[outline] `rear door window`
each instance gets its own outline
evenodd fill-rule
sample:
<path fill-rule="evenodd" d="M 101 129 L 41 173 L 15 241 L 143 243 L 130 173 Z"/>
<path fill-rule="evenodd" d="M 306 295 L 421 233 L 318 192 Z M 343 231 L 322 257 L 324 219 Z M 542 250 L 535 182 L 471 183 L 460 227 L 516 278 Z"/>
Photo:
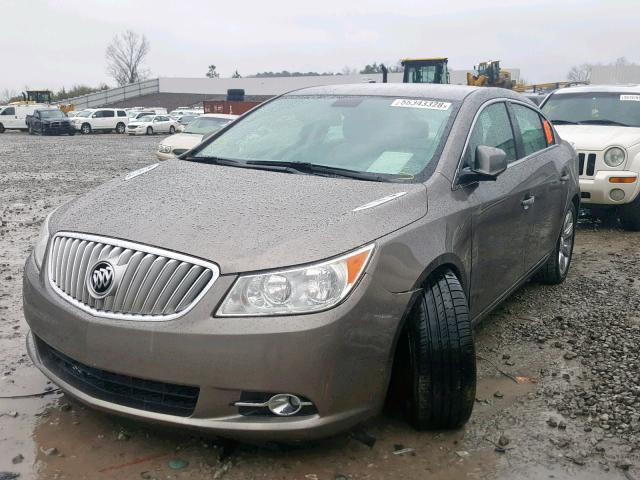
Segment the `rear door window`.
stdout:
<path fill-rule="evenodd" d="M 523 156 L 528 156 L 546 148 L 551 143 L 553 143 L 553 137 L 550 138 L 551 142 L 548 142 L 549 138 L 545 133 L 543 124 L 543 120 L 539 114 L 532 109 L 522 105 L 513 103 L 512 106 L 515 118 L 521 134 L 523 146 Z"/>
<path fill-rule="evenodd" d="M 517 160 L 515 143 L 513 131 L 505 103 L 499 102 L 490 105 L 484 108 L 477 118 L 476 122 L 471 133 L 465 154 L 464 161 L 467 166 L 472 166 L 476 150 L 478 146 L 482 145 L 501 149 L 505 151 L 507 155 L 507 161 L 511 163 Z"/>

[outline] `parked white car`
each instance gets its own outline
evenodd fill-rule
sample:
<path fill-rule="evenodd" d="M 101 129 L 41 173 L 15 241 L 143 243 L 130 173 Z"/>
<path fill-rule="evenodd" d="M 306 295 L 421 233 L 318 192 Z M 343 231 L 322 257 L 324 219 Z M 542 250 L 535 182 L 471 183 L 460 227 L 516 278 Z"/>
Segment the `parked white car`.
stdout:
<path fill-rule="evenodd" d="M 0 106 L 0 133 L 4 133 L 6 129 L 22 130 L 27 131 L 28 127 L 25 120 L 28 115 L 33 115 L 34 111 L 38 109 L 51 108 L 48 104 L 38 104 L 18 105 L 12 104 L 14 105 L 8 105 Z"/>
<path fill-rule="evenodd" d="M 219 130 L 236 119 L 239 115 L 213 114 L 205 114 L 200 116 L 187 125 L 184 131 L 164 139 L 160 144 L 156 153 L 157 158 L 161 160 L 167 160 L 175 157 L 189 150 L 200 143 L 204 137 L 209 135 Z"/>
<path fill-rule="evenodd" d="M 97 109 L 89 109 L 79 112 L 72 120 L 74 127 L 83 134 L 88 134 L 94 131 L 114 131 L 121 134 L 124 133 L 129 122 L 129 117 L 124 109 L 102 108 Z"/>
<path fill-rule="evenodd" d="M 561 136 L 573 144 L 578 153 L 580 184 L 582 203 L 598 215 L 609 213 L 619 215 L 623 228 L 640 232 L 640 86 L 582 86 L 562 89 L 553 92 L 544 102 L 542 108 Z M 561 172 L 561 182 L 565 173 Z"/>
<path fill-rule="evenodd" d="M 147 115 L 130 121 L 126 131 L 130 135 L 152 135 L 158 133 L 167 133 L 174 134 L 176 131 L 179 124 L 167 115 Z"/>

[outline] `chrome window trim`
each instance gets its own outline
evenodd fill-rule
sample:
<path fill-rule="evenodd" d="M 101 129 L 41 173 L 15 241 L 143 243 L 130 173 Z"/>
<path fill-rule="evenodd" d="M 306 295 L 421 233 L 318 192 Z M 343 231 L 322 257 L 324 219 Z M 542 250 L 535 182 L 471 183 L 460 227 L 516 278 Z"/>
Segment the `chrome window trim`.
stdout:
<path fill-rule="evenodd" d="M 455 172 L 452 182 L 452 191 L 463 186 L 458 183 L 459 175 L 463 159 L 466 152 L 471 135 L 479 117 L 487 107 L 499 102 L 506 103 L 510 103 L 519 104 L 528 108 L 539 114 L 543 118 L 553 125 L 541 111 L 540 109 L 536 109 L 526 102 L 516 99 L 504 97 L 490 99 L 482 104 L 476 113 L 467 134 L 462 152 L 458 160 Z M 554 128 L 554 137 L 555 143 L 533 153 L 508 164 L 507 169 L 519 164 L 528 159 L 548 150 L 558 146 L 557 140 L 558 136 Z M 515 130 L 513 133 L 515 142 Z"/>
<path fill-rule="evenodd" d="M 194 308 L 209 291 L 220 275 L 220 269 L 216 264 L 194 257 L 156 247 L 110 237 L 75 232 L 59 231 L 50 238 L 47 250 L 47 276 L 49 285 L 60 297 L 81 310 L 95 317 L 119 320 L 153 322 L 162 322 L 176 319 L 185 315 Z M 52 269 L 53 256 L 50 251 L 54 244 L 57 237 L 63 237 L 89 241 L 122 248 L 188 263 L 208 269 L 212 272 L 212 277 L 202 290 L 184 310 L 173 314 L 166 315 L 128 314 L 100 311 L 88 306 L 72 297 L 57 286 L 53 280 Z"/>

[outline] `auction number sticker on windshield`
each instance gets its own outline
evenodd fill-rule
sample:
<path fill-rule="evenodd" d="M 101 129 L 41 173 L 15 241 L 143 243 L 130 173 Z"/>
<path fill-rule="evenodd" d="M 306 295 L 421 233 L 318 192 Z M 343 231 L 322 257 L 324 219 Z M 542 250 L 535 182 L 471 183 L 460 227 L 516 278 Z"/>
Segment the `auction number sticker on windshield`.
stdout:
<path fill-rule="evenodd" d="M 452 104 L 450 102 L 434 101 L 430 100 L 414 99 L 395 99 L 391 104 L 392 107 L 422 108 L 424 109 L 439 110 L 448 110 Z"/>
<path fill-rule="evenodd" d="M 626 94 L 621 94 L 620 97 L 620 101 L 635 101 L 640 102 L 640 95 Z"/>

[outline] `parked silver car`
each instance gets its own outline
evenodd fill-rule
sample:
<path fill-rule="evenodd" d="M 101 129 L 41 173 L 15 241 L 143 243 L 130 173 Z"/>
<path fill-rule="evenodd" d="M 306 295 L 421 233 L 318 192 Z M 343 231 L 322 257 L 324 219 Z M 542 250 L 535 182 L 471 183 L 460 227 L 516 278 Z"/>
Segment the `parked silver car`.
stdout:
<path fill-rule="evenodd" d="M 552 285 L 564 281 L 570 265 L 579 197 L 576 153 L 557 133 L 537 108 L 521 96 L 504 89 L 428 85 L 382 84 L 316 87 L 300 90 L 265 103 L 195 147 L 187 158 L 155 164 L 112 181 L 56 210 L 45 222 L 40 238 L 24 269 L 24 312 L 29 325 L 28 350 L 35 364 L 68 394 L 96 408 L 138 418 L 211 430 L 226 436 L 295 440 L 325 436 L 349 428 L 381 411 L 389 391 L 404 404 L 410 423 L 418 428 L 456 428 L 468 420 L 474 404 L 476 376 L 472 326 L 533 274 Z"/>

